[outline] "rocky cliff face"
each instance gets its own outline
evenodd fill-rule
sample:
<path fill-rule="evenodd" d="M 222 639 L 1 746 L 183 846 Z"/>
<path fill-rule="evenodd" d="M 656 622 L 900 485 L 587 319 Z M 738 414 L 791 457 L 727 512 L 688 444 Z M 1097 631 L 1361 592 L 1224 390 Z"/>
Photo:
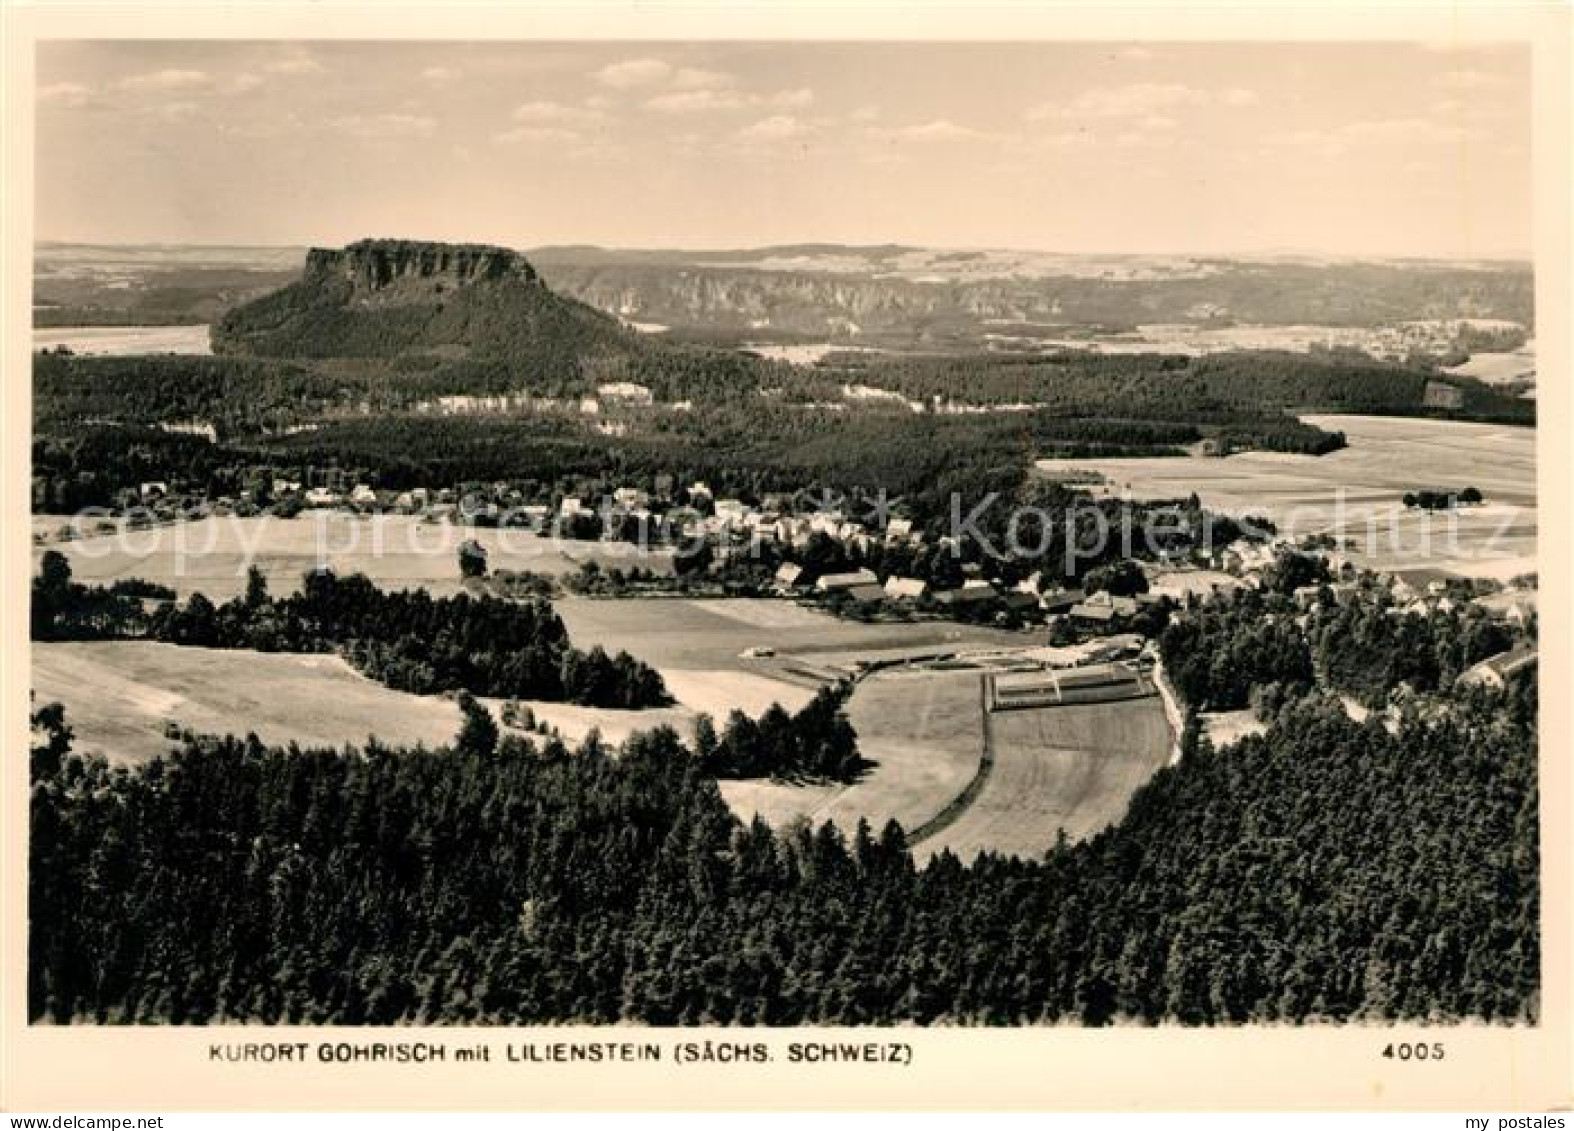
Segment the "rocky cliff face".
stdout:
<path fill-rule="evenodd" d="M 372 295 L 392 289 L 405 292 L 435 292 L 463 287 L 478 281 L 494 281 L 510 278 L 528 282 L 539 281 L 535 270 L 521 255 L 509 249 L 490 245 L 453 244 L 369 238 L 340 249 L 313 248 L 307 254 L 305 272 L 307 279 L 345 279 L 361 295 Z"/>

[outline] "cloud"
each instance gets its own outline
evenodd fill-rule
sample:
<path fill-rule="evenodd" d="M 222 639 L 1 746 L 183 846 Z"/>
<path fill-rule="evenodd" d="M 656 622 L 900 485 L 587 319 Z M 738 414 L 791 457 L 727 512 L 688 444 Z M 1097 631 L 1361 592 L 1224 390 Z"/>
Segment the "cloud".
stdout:
<path fill-rule="evenodd" d="M 810 125 L 791 115 L 779 114 L 761 119 L 742 129 L 736 135 L 739 140 L 746 142 L 768 142 L 785 141 L 804 136 L 810 132 Z"/>
<path fill-rule="evenodd" d="M 92 96 L 92 90 L 85 85 L 73 82 L 61 82 L 42 86 L 36 88 L 35 97 L 38 103 L 50 103 L 69 108 L 81 106 Z"/>
<path fill-rule="evenodd" d="M 1046 103 L 1030 108 L 1023 116 L 1030 121 L 1046 121 L 1060 119 L 1115 119 L 1164 117 L 1183 109 L 1221 106 L 1240 107 L 1252 105 L 1258 100 L 1255 92 L 1241 88 L 1206 90 L 1177 83 L 1134 83 L 1121 85 L 1089 88 L 1065 103 Z"/>
<path fill-rule="evenodd" d="M 814 92 L 807 88 L 784 90 L 767 95 L 754 94 L 727 88 L 699 88 L 687 90 L 671 90 L 650 97 L 643 104 L 646 109 L 663 113 L 675 114 L 741 110 L 753 108 L 788 109 L 803 109 L 813 104 Z"/>
<path fill-rule="evenodd" d="M 743 109 L 755 103 L 755 99 L 735 91 L 703 89 L 668 91 L 650 98 L 644 104 L 646 109 L 664 113 L 690 113 L 723 110 Z"/>
<path fill-rule="evenodd" d="M 512 114 L 513 120 L 528 125 L 541 125 L 563 127 L 589 127 L 603 122 L 606 116 L 600 109 L 573 106 L 549 101 L 531 101 L 516 107 Z"/>
<path fill-rule="evenodd" d="M 420 77 L 427 82 L 440 85 L 459 77 L 459 72 L 455 69 L 443 66 L 432 66 L 423 69 L 420 73 Z"/>
<path fill-rule="evenodd" d="M 1300 130 L 1281 135 L 1277 140 L 1281 145 L 1313 151 L 1325 156 L 1335 156 L 1360 146 L 1425 146 L 1457 144 L 1467 136 L 1467 131 L 1459 126 L 1423 118 L 1409 117 L 1356 121 L 1325 129 Z"/>
<path fill-rule="evenodd" d="M 1149 61 L 1155 57 L 1152 51 L 1139 46 L 1129 46 L 1116 53 L 1120 59 L 1137 62 Z"/>
<path fill-rule="evenodd" d="M 799 88 L 780 91 L 770 96 L 768 100 L 771 105 L 781 108 L 805 108 L 813 104 L 815 96 L 813 90 L 806 88 Z"/>
<path fill-rule="evenodd" d="M 876 105 L 870 104 L 858 107 L 851 112 L 850 117 L 854 122 L 866 123 L 878 120 L 881 115 L 881 108 Z"/>
<path fill-rule="evenodd" d="M 261 77 L 249 72 L 241 72 L 230 78 L 225 88 L 229 93 L 238 94 L 248 92 L 263 85 L 264 81 Z"/>
<path fill-rule="evenodd" d="M 592 76 L 597 82 L 614 89 L 625 90 L 662 84 L 674 74 L 670 64 L 656 58 L 638 58 L 607 65 L 594 72 Z"/>
<path fill-rule="evenodd" d="M 710 89 L 733 86 L 736 81 L 735 76 L 725 72 L 695 68 L 681 68 L 670 75 L 670 85 L 679 90 Z"/>
<path fill-rule="evenodd" d="M 937 119 L 928 122 L 886 129 L 872 129 L 868 131 L 872 137 L 889 142 L 926 144 L 997 140 L 997 135 L 957 124 L 947 119 Z"/>
<path fill-rule="evenodd" d="M 265 64 L 262 69 L 270 73 L 286 75 L 295 75 L 321 72 L 325 68 L 310 53 L 300 48 L 292 48 L 283 55 Z"/>
<path fill-rule="evenodd" d="M 206 85 L 211 81 L 209 75 L 204 71 L 179 69 L 165 69 L 129 76 L 119 81 L 118 86 L 122 89 L 130 91 L 162 91 L 185 90 Z"/>
<path fill-rule="evenodd" d="M 512 145 L 521 144 L 547 144 L 558 145 L 576 143 L 582 140 L 582 135 L 571 129 L 555 126 L 521 126 L 493 134 L 493 140 L 500 144 Z"/>
<path fill-rule="evenodd" d="M 328 124 L 333 128 L 356 137 L 371 139 L 422 138 L 433 136 L 436 126 L 435 120 L 429 116 L 398 113 L 385 113 L 369 115 L 349 115 L 331 119 Z"/>

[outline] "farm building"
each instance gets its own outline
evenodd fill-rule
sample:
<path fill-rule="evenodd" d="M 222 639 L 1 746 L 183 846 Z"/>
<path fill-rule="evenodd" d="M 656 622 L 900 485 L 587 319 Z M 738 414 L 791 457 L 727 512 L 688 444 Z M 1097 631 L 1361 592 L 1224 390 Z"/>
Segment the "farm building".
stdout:
<path fill-rule="evenodd" d="M 1136 614 L 1138 607 L 1136 600 L 1129 597 L 1115 597 L 1104 590 L 1089 597 L 1069 610 L 1073 620 L 1094 624 L 1108 624 L 1118 619 L 1129 617 Z"/>
<path fill-rule="evenodd" d="M 1014 590 L 1002 595 L 1001 599 L 1006 609 L 1018 612 L 1025 612 L 1029 610 L 1036 610 L 1039 606 L 1039 601 L 1036 595 L 1031 593 Z"/>
<path fill-rule="evenodd" d="M 884 588 L 886 595 L 894 599 L 905 600 L 914 600 L 922 597 L 928 590 L 928 584 L 921 579 L 902 577 L 893 575 L 886 580 Z"/>
<path fill-rule="evenodd" d="M 1484 610 L 1494 619 L 1500 620 L 1523 627 L 1537 611 L 1537 595 L 1535 591 L 1523 591 L 1511 590 L 1476 598 L 1473 603 Z"/>
<path fill-rule="evenodd" d="M 1134 655 L 1142 648 L 1145 642 L 1141 635 L 1133 633 L 1125 633 L 1104 638 L 1096 647 L 1090 648 L 1079 662 L 1081 664 L 1098 664 Z"/>
<path fill-rule="evenodd" d="M 1491 687 L 1501 689 L 1509 681 L 1533 669 L 1537 663 L 1538 655 L 1535 648 L 1526 644 L 1520 644 L 1510 650 L 1488 658 L 1474 665 L 1459 676 L 1458 682 L 1462 684 Z"/>
<path fill-rule="evenodd" d="M 884 600 L 887 595 L 885 590 L 879 583 L 868 583 L 855 585 L 839 590 L 855 600 L 863 602 L 871 602 Z"/>
<path fill-rule="evenodd" d="M 1057 589 L 1048 591 L 1040 595 L 1040 605 L 1047 612 L 1053 614 L 1065 614 L 1081 603 L 1083 596 L 1079 591 Z"/>
<path fill-rule="evenodd" d="M 600 397 L 607 400 L 620 401 L 634 404 L 649 405 L 653 403 L 653 395 L 648 387 L 630 382 L 613 382 L 598 386 L 597 391 Z"/>
<path fill-rule="evenodd" d="M 992 600 L 996 595 L 993 588 L 986 585 L 982 587 L 965 587 L 958 589 L 939 591 L 934 594 L 934 601 L 944 606 L 954 606 Z"/>
<path fill-rule="evenodd" d="M 790 590 L 796 588 L 800 583 L 804 571 L 801 565 L 788 562 L 779 566 L 773 580 L 776 587 L 781 590 Z"/>
<path fill-rule="evenodd" d="M 823 575 L 814 583 L 817 592 L 829 592 L 850 589 L 856 586 L 878 584 L 878 576 L 866 568 L 861 568 L 857 571 Z"/>
<path fill-rule="evenodd" d="M 1139 670 L 1125 663 L 1103 663 L 1068 669 L 1051 669 L 1021 672 L 1004 672 L 990 677 L 988 690 L 990 709 L 994 711 L 1050 707 L 1076 703 L 1106 702 L 1148 697 L 1156 693 L 1155 688 Z"/>

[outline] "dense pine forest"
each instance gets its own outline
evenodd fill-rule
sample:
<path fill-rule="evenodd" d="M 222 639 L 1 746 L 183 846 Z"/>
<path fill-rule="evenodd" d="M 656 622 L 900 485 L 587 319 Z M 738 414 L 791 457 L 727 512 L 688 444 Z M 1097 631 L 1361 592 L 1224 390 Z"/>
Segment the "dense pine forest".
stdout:
<path fill-rule="evenodd" d="M 616 756 L 594 740 L 576 751 L 513 737 L 434 750 L 269 750 L 253 739 L 187 738 L 168 758 L 126 769 L 69 753 L 69 719 L 46 707 L 34 718 L 29 1009 L 34 1021 L 343 1023 L 970 1024 L 1534 1020 L 1538 1009 L 1539 962 L 1535 689 L 1531 680 L 1507 694 L 1473 689 L 1433 716 L 1409 715 L 1394 728 L 1351 721 L 1337 702 L 1312 695 L 1285 704 L 1267 733 L 1218 752 L 1191 734 L 1185 759 L 1141 789 L 1121 824 L 1083 843 L 1047 845 L 1042 860 L 938 858 L 916 869 L 899 829 L 744 825 L 731 816 L 699 758 L 665 729 L 631 739 Z"/>

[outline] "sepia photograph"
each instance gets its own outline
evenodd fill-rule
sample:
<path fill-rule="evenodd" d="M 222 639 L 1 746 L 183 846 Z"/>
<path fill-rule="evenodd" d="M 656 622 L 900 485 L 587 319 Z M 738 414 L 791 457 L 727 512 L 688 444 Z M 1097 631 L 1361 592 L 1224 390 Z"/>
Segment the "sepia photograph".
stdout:
<path fill-rule="evenodd" d="M 1527 1039 L 1547 1022 L 1538 429 L 1548 312 L 1538 302 L 1535 50 L 1525 39 L 1385 39 L 371 38 L 41 37 L 32 47 L 31 261 L 9 264 L 31 297 L 27 416 L 6 425 L 28 475 L 26 653 L 11 670 L 29 717 L 24 894 L 26 1029 L 202 1031 L 202 1067 L 463 1060 L 464 1031 L 510 1064 L 682 1062 L 692 1030 L 697 1063 L 904 1065 L 923 1031 L 1362 1031 L 1370 1069 L 1446 1073 L 1452 1027 Z"/>

